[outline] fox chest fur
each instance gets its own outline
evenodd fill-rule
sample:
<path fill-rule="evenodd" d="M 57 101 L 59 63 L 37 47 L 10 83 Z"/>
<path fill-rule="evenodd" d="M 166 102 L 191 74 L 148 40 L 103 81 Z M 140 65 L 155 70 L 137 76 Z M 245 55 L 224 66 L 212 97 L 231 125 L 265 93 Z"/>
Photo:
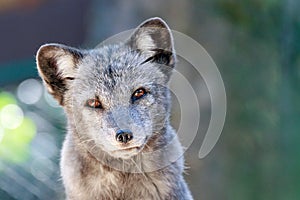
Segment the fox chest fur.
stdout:
<path fill-rule="evenodd" d="M 182 159 L 178 160 L 170 166 L 163 169 L 148 173 L 139 172 L 139 171 L 125 173 L 108 167 L 97 160 L 86 151 L 86 155 L 82 155 L 82 152 L 74 157 L 74 150 L 70 144 L 71 140 L 66 140 L 62 152 L 64 155 L 61 162 L 63 177 L 68 177 L 63 182 L 70 187 L 65 188 L 69 194 L 68 198 L 73 199 L 133 199 L 191 199 L 185 194 L 188 192 L 181 176 L 182 170 Z M 142 170 L 143 167 L 139 165 L 138 161 L 127 161 L 127 163 L 120 163 L 123 169 L 130 167 L 133 169 Z"/>
<path fill-rule="evenodd" d="M 93 50 L 81 50 L 59 44 L 48 44 L 41 47 L 37 54 L 37 64 L 39 73 L 50 94 L 52 94 L 64 109 L 68 122 L 68 130 L 61 154 L 61 173 L 68 200 L 113 199 L 193 199 L 182 174 L 184 169 L 183 150 L 175 132 L 169 123 L 169 116 L 171 104 L 168 85 L 176 59 L 171 31 L 163 20 L 159 18 L 152 18 L 142 23 L 134 32 L 129 39 L 120 44 L 108 45 Z"/>

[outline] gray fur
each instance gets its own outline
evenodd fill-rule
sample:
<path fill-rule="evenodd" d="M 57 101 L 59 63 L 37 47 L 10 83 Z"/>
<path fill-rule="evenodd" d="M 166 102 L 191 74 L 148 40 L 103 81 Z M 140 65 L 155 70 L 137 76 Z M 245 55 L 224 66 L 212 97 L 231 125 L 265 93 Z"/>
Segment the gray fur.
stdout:
<path fill-rule="evenodd" d="M 182 175 L 184 168 L 183 151 L 175 132 L 169 123 L 170 99 L 168 84 L 172 70 L 175 64 L 175 55 L 172 36 L 168 27 L 164 21 L 158 18 L 153 18 L 146 21 L 139 26 L 128 41 L 117 45 L 110 45 L 91 50 L 80 50 L 57 44 L 48 44 L 41 47 L 37 54 L 37 64 L 40 75 L 49 91 L 64 108 L 68 121 L 68 131 L 61 154 L 61 172 L 68 200 L 115 199 L 193 199 Z M 119 144 L 115 138 L 116 132 L 121 129 L 131 130 L 134 138 L 127 144 Z M 141 87 L 146 88 L 147 94 L 142 98 L 134 102 L 131 97 L 135 90 Z M 100 100 L 102 108 L 91 108 L 86 105 L 87 100 L 95 98 Z M 130 150 L 120 150 L 121 148 L 137 147 Z"/>

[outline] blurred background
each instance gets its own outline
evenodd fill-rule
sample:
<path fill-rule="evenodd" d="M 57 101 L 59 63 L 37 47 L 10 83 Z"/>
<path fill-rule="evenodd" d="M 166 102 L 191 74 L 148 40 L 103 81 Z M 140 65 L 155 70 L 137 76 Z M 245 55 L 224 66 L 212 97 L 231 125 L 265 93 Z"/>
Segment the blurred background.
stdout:
<path fill-rule="evenodd" d="M 214 200 L 248 200 L 259 199 L 300 200 L 300 11 L 300 0 L 243 0 L 239 1 L 229 0 L 167 0 L 163 1 L 155 0 L 149 1 L 127 0 L 122 1 L 76 0 L 0 0 L 0 200 L 65 199 L 59 173 L 59 154 L 65 132 L 65 118 L 62 110 L 45 91 L 37 74 L 34 55 L 41 44 L 55 42 L 82 48 L 92 48 L 108 37 L 120 32 L 133 28 L 149 17 L 159 16 L 166 20 L 171 29 L 184 33 L 196 40 L 207 50 L 217 64 L 225 84 L 228 102 L 225 126 L 219 141 L 211 153 L 202 160 L 198 159 L 198 152 L 209 121 L 210 113 L 210 103 L 205 83 L 184 60 L 179 59 L 177 69 L 186 76 L 199 96 L 201 112 L 201 118 L 199 132 L 193 143 L 187 150 L 185 154 L 188 170 L 185 176 L 195 199 Z M 180 112 L 175 98 L 172 121 L 177 129 L 180 121 Z"/>

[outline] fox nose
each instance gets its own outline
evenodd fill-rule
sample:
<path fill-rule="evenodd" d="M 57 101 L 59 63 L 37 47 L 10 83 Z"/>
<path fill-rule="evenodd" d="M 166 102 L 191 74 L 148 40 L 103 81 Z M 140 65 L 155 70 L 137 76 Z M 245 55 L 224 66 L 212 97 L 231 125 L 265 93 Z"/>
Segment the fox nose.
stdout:
<path fill-rule="evenodd" d="M 118 142 L 126 144 L 128 142 L 133 139 L 133 135 L 131 131 L 129 130 L 118 130 L 116 134 L 116 139 Z"/>

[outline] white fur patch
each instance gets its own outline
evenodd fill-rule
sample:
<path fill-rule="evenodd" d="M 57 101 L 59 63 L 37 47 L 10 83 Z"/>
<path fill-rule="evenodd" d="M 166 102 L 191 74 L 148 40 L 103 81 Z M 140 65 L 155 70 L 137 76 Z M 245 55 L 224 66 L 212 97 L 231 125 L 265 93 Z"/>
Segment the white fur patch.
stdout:
<path fill-rule="evenodd" d="M 57 73 L 60 74 L 61 77 L 73 77 L 75 73 L 76 69 L 74 67 L 75 65 L 73 56 L 71 54 L 67 54 L 65 51 L 60 49 L 61 50 L 50 51 L 46 52 L 45 55 L 46 57 L 50 58 L 54 58 L 56 61 L 58 69 Z"/>
<path fill-rule="evenodd" d="M 143 50 L 147 50 L 151 49 L 155 47 L 155 45 L 150 35 L 146 32 L 142 34 L 137 38 L 137 39 L 136 43 L 138 48 Z"/>
<path fill-rule="evenodd" d="M 63 77 L 73 77 L 75 73 L 76 68 L 74 66 L 75 64 L 72 56 L 70 55 L 62 55 L 64 56 L 59 56 L 57 59 L 58 73 Z"/>

